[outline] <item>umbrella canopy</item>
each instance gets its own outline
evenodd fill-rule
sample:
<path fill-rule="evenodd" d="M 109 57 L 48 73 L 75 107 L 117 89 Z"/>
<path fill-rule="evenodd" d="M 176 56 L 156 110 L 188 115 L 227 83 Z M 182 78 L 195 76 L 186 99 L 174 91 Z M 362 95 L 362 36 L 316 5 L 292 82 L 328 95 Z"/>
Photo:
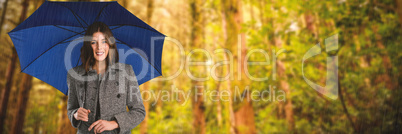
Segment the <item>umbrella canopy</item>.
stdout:
<path fill-rule="evenodd" d="M 111 2 L 57 2 L 45 1 L 34 13 L 14 29 L 8 33 L 12 40 L 19 56 L 21 71 L 37 78 L 53 86 L 65 94 L 67 94 L 68 90 L 66 79 L 68 70 L 82 64 L 80 58 L 80 50 L 83 44 L 83 40 L 77 41 L 83 37 L 88 26 L 97 21 L 105 23 L 112 31 L 119 54 L 119 62 L 132 65 L 134 71 L 137 77 L 139 85 L 154 78 L 162 75 L 161 64 L 161 57 L 165 35 L 164 35 L 145 23 L 127 10 L 115 1 Z"/>

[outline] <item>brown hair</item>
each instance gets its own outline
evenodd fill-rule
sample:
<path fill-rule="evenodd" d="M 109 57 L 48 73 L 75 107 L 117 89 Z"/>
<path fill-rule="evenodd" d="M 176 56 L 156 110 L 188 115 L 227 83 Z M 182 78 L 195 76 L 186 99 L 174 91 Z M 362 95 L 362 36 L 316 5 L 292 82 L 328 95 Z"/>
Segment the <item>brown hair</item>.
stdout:
<path fill-rule="evenodd" d="M 94 23 L 89 26 L 88 26 L 87 30 L 85 34 L 85 37 L 92 37 L 95 32 L 102 32 L 106 39 L 106 41 L 109 45 L 109 50 L 108 54 L 106 58 L 106 69 L 113 63 L 114 63 L 118 62 L 118 58 L 119 59 L 115 41 L 112 33 L 110 29 L 107 25 L 102 22 L 94 22 Z M 96 61 L 95 60 L 92 47 L 91 46 L 91 40 L 85 40 L 84 38 L 84 43 L 81 49 L 81 55 L 80 57 L 83 65 L 87 73 L 89 71 L 89 67 L 94 65 Z"/>

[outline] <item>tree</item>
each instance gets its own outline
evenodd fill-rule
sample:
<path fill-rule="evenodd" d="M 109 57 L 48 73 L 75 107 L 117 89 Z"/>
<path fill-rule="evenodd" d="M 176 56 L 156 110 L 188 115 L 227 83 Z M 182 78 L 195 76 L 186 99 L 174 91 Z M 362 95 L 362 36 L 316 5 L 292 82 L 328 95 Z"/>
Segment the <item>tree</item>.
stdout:
<path fill-rule="evenodd" d="M 6 77 L 5 75 L 6 81 L 5 87 L 2 91 L 1 89 L 0 98 L 0 134 L 2 133 L 4 127 L 4 123 L 6 115 L 8 101 L 11 88 L 12 84 L 12 80 L 14 75 L 15 61 L 14 63 L 14 64 L 9 64 L 8 68 L 7 66 Z M 2 31 L 2 29 L 4 22 L 7 10 L 8 0 L 6 0 L 3 4 L 3 10 L 0 23 L 0 34 Z M 14 46 L 13 49 L 12 47 L 13 53 L 10 60 L 13 61 L 17 60 L 16 59 L 17 57 Z"/>
<path fill-rule="evenodd" d="M 243 20 L 242 3 L 238 0 L 231 0 L 229 1 L 222 1 L 224 16 L 225 16 L 226 26 L 227 38 L 225 42 L 225 47 L 229 49 L 232 53 L 241 52 L 241 53 L 234 54 L 234 68 L 237 72 L 234 75 L 234 80 L 229 88 L 234 98 L 238 96 L 233 95 L 233 91 L 238 89 L 244 94 L 237 107 L 240 107 L 234 111 L 235 133 L 256 133 L 254 117 L 254 114 L 249 114 L 254 112 L 250 95 L 249 84 L 250 84 L 250 80 L 246 78 L 244 68 L 245 62 L 245 58 L 247 50 L 245 39 L 245 34 L 241 32 Z"/>
<path fill-rule="evenodd" d="M 206 132 L 205 123 L 205 117 L 204 113 L 205 109 L 203 97 L 204 87 L 203 83 L 196 79 L 192 78 L 191 83 L 194 92 L 192 92 L 193 100 L 192 98 L 193 119 L 194 133 L 203 134 Z M 204 24 L 204 17 L 202 11 L 202 6 L 204 2 L 203 0 L 191 0 L 189 4 L 190 4 L 191 16 L 191 36 L 192 48 L 202 48 L 202 47 L 204 40 L 203 36 L 204 32 L 203 26 Z M 200 77 L 202 74 L 206 72 L 205 69 L 202 68 L 198 66 L 196 68 L 195 74 L 196 77 Z M 195 59 L 198 59 L 195 61 L 201 61 L 202 59 L 201 55 L 194 54 Z M 200 86 L 200 88 L 197 87 Z"/>
<path fill-rule="evenodd" d="M 61 115 L 60 119 L 58 123 L 59 125 L 57 126 L 59 126 L 57 130 L 57 133 L 62 133 L 69 134 L 76 133 L 77 130 L 72 126 L 70 121 L 67 115 L 67 102 L 68 96 L 64 95 L 62 97 L 62 102 Z"/>
<path fill-rule="evenodd" d="M 22 81 L 20 85 L 20 89 L 18 97 L 17 106 L 17 112 L 13 121 L 12 126 L 11 133 L 22 133 L 23 128 L 25 119 L 26 110 L 27 106 L 27 102 L 29 99 L 29 95 L 32 85 L 32 76 L 31 76 L 27 74 L 23 74 L 23 76 Z"/>
<path fill-rule="evenodd" d="M 14 73 L 17 60 L 17 53 L 14 46 L 13 48 L 12 46 L 12 54 L 6 73 L 6 83 L 5 88 L 1 91 L 0 110 L 0 134 L 3 132 L 3 128 L 5 127 L 4 121 L 5 121 L 6 114 L 8 102 L 13 81 Z M 28 0 L 24 0 L 21 4 L 23 8 L 20 16 L 19 23 L 23 22 L 25 19 L 27 15 L 27 10 L 29 2 Z M 6 9 L 7 11 L 8 0 L 4 2 L 4 9 L 3 13 L 0 27 L 2 27 L 3 22 L 4 24 Z M 1 29 L 0 32 L 1 34 Z"/>

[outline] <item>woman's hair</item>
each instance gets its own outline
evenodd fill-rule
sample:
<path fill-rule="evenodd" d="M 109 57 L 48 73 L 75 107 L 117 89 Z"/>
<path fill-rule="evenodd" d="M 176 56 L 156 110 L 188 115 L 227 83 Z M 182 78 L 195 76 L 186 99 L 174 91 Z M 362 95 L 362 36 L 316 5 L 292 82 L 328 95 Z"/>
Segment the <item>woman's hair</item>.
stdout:
<path fill-rule="evenodd" d="M 105 24 L 102 22 L 94 22 L 94 23 L 89 26 L 88 26 L 87 30 L 85 34 L 85 37 L 92 37 L 95 32 L 102 32 L 105 37 L 106 41 L 109 45 L 109 49 L 108 54 L 106 58 L 106 69 L 113 63 L 114 63 L 118 62 L 118 58 L 119 59 L 115 41 L 111 31 L 109 27 Z M 87 73 L 89 71 L 89 67 L 94 65 L 96 61 L 94 57 L 93 48 L 92 50 L 91 44 L 91 40 L 84 40 L 84 43 L 81 49 L 81 55 L 80 57 L 83 65 Z"/>

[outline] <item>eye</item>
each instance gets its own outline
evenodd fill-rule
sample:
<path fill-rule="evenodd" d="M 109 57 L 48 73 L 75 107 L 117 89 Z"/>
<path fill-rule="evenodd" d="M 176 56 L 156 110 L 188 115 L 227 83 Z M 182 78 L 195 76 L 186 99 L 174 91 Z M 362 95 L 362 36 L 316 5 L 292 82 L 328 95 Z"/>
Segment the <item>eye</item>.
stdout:
<path fill-rule="evenodd" d="M 92 41 L 91 44 L 96 44 L 96 42 Z"/>

